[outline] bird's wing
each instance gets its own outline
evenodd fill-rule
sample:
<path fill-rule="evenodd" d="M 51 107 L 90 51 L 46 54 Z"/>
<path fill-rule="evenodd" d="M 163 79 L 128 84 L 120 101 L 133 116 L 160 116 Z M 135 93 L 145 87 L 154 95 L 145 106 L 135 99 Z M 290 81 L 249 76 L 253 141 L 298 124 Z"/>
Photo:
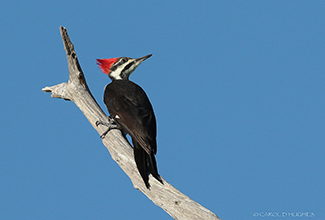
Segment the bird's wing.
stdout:
<path fill-rule="evenodd" d="M 118 86 L 119 92 L 116 92 L 117 88 L 106 87 L 104 97 L 104 101 L 111 115 L 118 124 L 134 139 L 135 139 L 148 154 L 156 153 L 156 121 L 153 109 L 149 100 L 147 96 L 143 90 L 139 86 L 134 83 L 130 81 L 122 81 L 119 83 L 123 84 L 128 83 L 128 85 Z"/>

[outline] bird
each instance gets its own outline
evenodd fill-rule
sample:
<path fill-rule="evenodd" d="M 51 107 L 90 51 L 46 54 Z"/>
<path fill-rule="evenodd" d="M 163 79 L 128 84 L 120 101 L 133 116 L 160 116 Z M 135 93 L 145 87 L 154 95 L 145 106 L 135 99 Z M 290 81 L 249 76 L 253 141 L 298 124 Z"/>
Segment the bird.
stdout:
<path fill-rule="evenodd" d="M 152 56 L 150 53 L 149 55 L 138 58 L 122 57 L 106 59 L 97 59 L 97 64 L 104 73 L 108 75 L 112 82 L 106 85 L 103 99 L 110 115 L 109 118 L 109 122 L 114 122 L 117 126 L 108 127 L 107 131 L 101 136 L 103 138 L 111 128 L 119 128 L 131 136 L 133 147 L 135 163 L 144 182 L 147 189 L 150 189 L 149 178 L 149 174 L 150 174 L 161 183 L 164 184 L 158 172 L 155 156 L 157 152 L 157 140 L 156 142 L 157 130 L 156 119 L 153 108 L 149 99 L 144 90 L 137 84 L 129 80 L 130 74 L 145 60 Z M 97 122 L 96 125 L 105 124 L 101 122 Z"/>

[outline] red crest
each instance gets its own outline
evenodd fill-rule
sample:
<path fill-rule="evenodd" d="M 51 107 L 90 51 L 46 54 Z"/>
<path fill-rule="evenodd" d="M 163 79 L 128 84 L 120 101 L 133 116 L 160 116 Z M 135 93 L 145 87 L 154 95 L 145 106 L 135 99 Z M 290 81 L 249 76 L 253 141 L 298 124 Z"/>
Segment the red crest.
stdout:
<path fill-rule="evenodd" d="M 96 59 L 97 61 L 97 65 L 99 65 L 99 66 L 104 73 L 108 75 L 110 71 L 111 66 L 120 58 L 112 58 L 110 59 Z"/>

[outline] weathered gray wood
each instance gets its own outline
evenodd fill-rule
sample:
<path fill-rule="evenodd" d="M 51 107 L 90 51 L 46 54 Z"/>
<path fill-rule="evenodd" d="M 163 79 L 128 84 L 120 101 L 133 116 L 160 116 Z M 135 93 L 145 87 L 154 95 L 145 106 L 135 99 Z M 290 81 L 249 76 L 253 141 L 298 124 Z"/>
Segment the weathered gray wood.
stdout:
<path fill-rule="evenodd" d="M 154 178 L 150 177 L 151 188 L 148 190 L 142 180 L 135 165 L 132 148 L 124 138 L 119 130 L 113 128 L 106 136 L 103 140 L 103 143 L 110 153 L 112 157 L 129 177 L 133 183 L 134 187 L 142 192 L 158 206 L 165 210 L 169 215 L 175 219 L 182 219 L 186 220 L 197 219 L 219 219 L 216 215 L 196 202 L 192 200 L 187 196 L 183 194 L 162 178 L 164 182 L 164 186 Z M 64 27 L 60 27 L 60 30 L 68 60 L 69 72 L 69 78 L 68 83 L 63 83 L 50 87 L 46 87 L 42 89 L 45 92 L 52 93 L 50 97 L 60 98 L 73 101 L 84 114 L 92 126 L 101 134 L 105 131 L 106 127 L 101 125 L 98 127 L 94 124 L 99 120 L 103 121 L 108 119 L 107 117 L 98 104 L 92 95 L 88 87 L 83 73 L 78 61 L 74 47 L 69 38 L 67 31 Z"/>

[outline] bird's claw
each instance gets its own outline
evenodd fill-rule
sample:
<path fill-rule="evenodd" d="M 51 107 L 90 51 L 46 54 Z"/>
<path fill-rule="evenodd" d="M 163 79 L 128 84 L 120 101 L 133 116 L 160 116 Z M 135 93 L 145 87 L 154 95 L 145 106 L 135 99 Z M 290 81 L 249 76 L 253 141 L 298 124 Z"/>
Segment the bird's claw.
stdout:
<path fill-rule="evenodd" d="M 104 137 L 105 139 L 106 134 L 112 129 L 115 129 L 119 127 L 115 124 L 114 119 L 109 116 L 108 118 L 108 122 L 100 121 L 96 121 L 96 123 L 95 123 L 97 127 L 100 125 L 102 125 L 107 126 L 107 130 L 100 136 L 102 140 Z"/>

